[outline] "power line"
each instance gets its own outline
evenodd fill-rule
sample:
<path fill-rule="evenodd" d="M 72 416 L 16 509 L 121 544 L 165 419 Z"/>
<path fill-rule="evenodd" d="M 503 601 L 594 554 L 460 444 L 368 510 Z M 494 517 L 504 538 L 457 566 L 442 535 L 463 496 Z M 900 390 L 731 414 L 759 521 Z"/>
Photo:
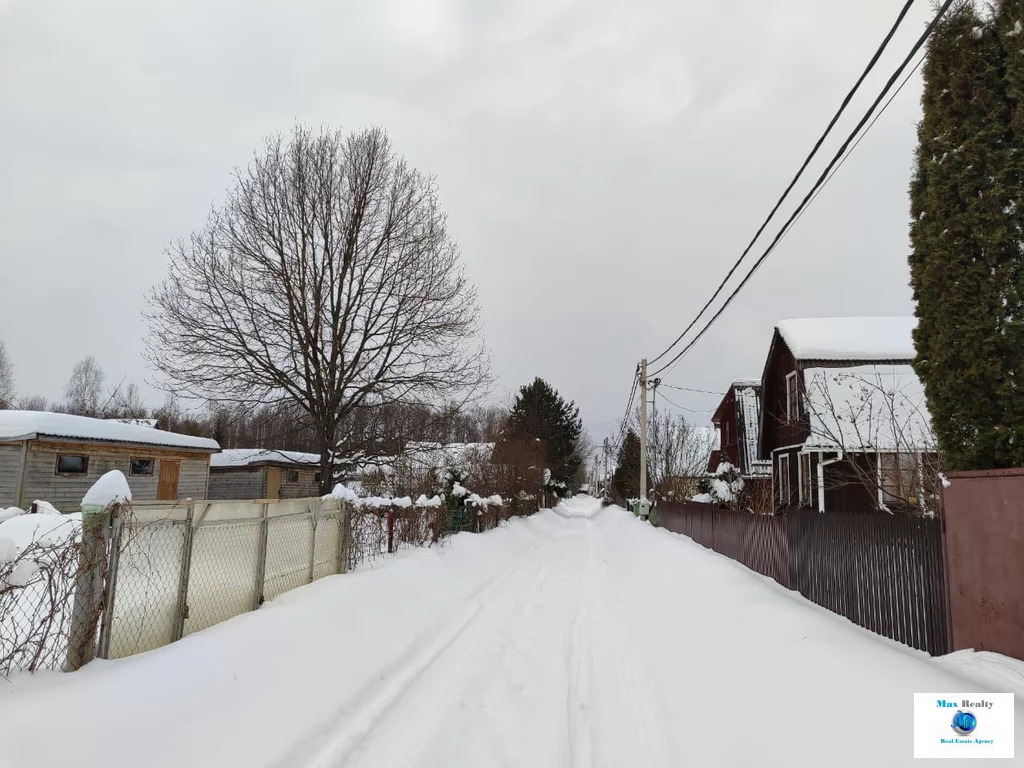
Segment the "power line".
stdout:
<path fill-rule="evenodd" d="M 711 410 L 703 410 L 688 408 L 680 405 L 669 398 L 663 393 L 662 395 L 662 399 L 667 401 L 668 403 L 681 410 L 693 413 L 711 413 Z"/>
<path fill-rule="evenodd" d="M 632 385 L 625 412 L 615 444 L 613 451 L 617 453 L 627 429 L 628 418 L 635 398 L 639 381 L 639 367 L 638 365 L 632 381 Z"/>
<path fill-rule="evenodd" d="M 861 85 L 877 63 L 911 8 L 915 0 L 907 0 L 889 31 L 861 74 L 842 102 L 839 108 L 787 187 L 740 256 L 730 269 L 711 297 L 697 315 L 676 339 L 660 354 L 649 362 L 652 366 L 672 350 L 696 324 L 723 290 L 728 282 L 765 230 L 809 165 L 844 112 Z"/>
<path fill-rule="evenodd" d="M 927 55 L 922 55 L 915 66 L 908 74 L 857 139 L 855 143 L 850 147 L 836 167 L 832 170 L 823 184 L 817 190 L 806 206 L 801 210 L 795 220 L 785 228 L 785 232 L 779 242 L 780 244 L 801 219 L 806 212 L 815 202 L 878 121 L 900 93 L 917 72 L 927 59 Z M 674 369 L 675 365 L 671 361 L 665 374 L 668 375 Z M 676 389 L 684 389 L 686 388 L 672 387 Z M 686 390 L 690 391 L 702 391 L 700 390 Z"/>
<path fill-rule="evenodd" d="M 923 55 L 918 62 L 867 127 L 861 134 L 822 186 L 815 194 L 806 208 L 802 211 L 794 223 L 794 226 L 808 209 L 816 200 L 821 193 L 828 185 L 874 126 L 907 84 L 917 72 L 926 60 L 927 56 Z"/>
<path fill-rule="evenodd" d="M 745 286 L 767 258 L 771 254 L 813 197 L 826 182 L 831 172 L 844 155 L 856 136 L 870 119 L 884 98 L 926 41 L 954 0 L 946 0 L 934 18 L 903 61 L 887 82 L 883 89 L 804 198 L 765 251 L 758 259 L 723 304 L 692 341 L 671 360 L 651 375 L 659 375 L 680 359 L 698 342 Z"/>
<path fill-rule="evenodd" d="M 709 395 L 724 396 L 725 392 L 720 392 L 693 388 L 681 387 L 662 383 L 658 386 L 669 388 L 675 390 L 694 393 L 709 394 Z"/>

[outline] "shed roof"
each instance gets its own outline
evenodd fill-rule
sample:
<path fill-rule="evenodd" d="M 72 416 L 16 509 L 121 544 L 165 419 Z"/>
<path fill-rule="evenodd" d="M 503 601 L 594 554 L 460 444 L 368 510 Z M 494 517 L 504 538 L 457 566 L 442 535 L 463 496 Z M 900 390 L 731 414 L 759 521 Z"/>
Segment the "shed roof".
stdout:
<path fill-rule="evenodd" d="M 60 413 L 14 410 L 0 410 L 0 442 L 44 438 L 59 438 L 68 440 L 168 447 L 207 451 L 212 453 L 220 450 L 219 444 L 212 439 L 189 436 L 121 422 Z"/>
<path fill-rule="evenodd" d="M 913 317 L 901 316 L 897 317 L 863 317 L 809 318 L 785 320 L 778 323 L 777 330 L 796 360 L 847 361 L 912 361 L 916 354 L 913 341 L 913 331 L 918 321 Z"/>
<path fill-rule="evenodd" d="M 282 464 L 300 466 L 319 466 L 322 458 L 319 454 L 256 448 L 243 448 L 241 449 L 227 449 L 211 457 L 211 468 L 235 468 L 252 466 L 264 464 Z"/>

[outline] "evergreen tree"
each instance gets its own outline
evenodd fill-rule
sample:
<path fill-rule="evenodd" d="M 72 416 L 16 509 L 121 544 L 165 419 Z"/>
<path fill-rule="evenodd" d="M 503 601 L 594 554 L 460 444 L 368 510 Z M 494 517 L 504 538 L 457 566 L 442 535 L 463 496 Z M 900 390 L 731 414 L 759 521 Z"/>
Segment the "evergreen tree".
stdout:
<path fill-rule="evenodd" d="M 542 447 L 546 469 L 550 470 L 550 485 L 567 491 L 571 488 L 581 463 L 579 448 L 582 426 L 578 407 L 572 402 L 566 402 L 555 389 L 538 377 L 530 384 L 522 387 L 519 391 L 510 413 L 507 427 L 495 448 L 494 459 L 496 463 L 520 463 L 525 452 L 522 446 L 539 443 Z"/>
<path fill-rule="evenodd" d="M 991 20 L 983 20 L 969 2 L 952 9 L 931 38 L 925 70 L 924 117 L 919 126 L 915 173 L 911 185 L 911 278 L 918 320 L 915 368 L 924 383 L 932 422 L 946 465 L 952 469 L 999 467 L 1024 464 L 1024 395 L 1017 381 L 1024 345 L 1024 286 L 1021 269 L 1021 178 L 1020 135 L 1013 127 L 1021 119 L 1014 103 L 1020 82 L 1018 40 L 1009 46 L 1001 8 Z M 1007 74 L 1007 49 L 1015 48 L 1012 77 Z"/>
<path fill-rule="evenodd" d="M 634 429 L 629 429 L 619 448 L 617 459 L 617 466 L 612 478 L 612 486 L 623 499 L 639 498 L 640 490 L 640 440 Z M 650 489 L 650 477 L 648 472 L 647 484 Z"/>

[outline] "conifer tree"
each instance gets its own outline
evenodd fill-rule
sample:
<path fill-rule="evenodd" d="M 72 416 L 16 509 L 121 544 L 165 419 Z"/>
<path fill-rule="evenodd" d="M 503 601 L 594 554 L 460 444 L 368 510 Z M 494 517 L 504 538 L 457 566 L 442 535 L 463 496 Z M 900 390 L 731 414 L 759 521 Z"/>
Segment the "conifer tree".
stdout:
<path fill-rule="evenodd" d="M 519 391 L 510 413 L 506 429 L 495 447 L 494 461 L 498 463 L 517 463 L 523 455 L 529 455 L 522 446 L 538 442 L 542 447 L 546 468 L 551 471 L 549 485 L 568 491 L 572 487 L 581 463 L 579 449 L 582 425 L 578 407 L 572 402 L 566 402 L 552 386 L 542 379 L 536 378 L 531 384 L 523 386 Z"/>
<path fill-rule="evenodd" d="M 629 429 L 620 446 L 617 457 L 617 466 L 612 479 L 612 484 L 617 493 L 625 499 L 638 498 L 640 493 L 640 440 L 634 429 Z M 650 478 L 648 472 L 648 487 L 650 487 Z"/>
<path fill-rule="evenodd" d="M 918 319 L 915 368 L 924 383 L 932 422 L 946 466 L 952 469 L 1003 467 L 1024 463 L 1024 395 L 1017 380 L 1024 350 L 1024 294 L 1021 269 L 1021 237 L 1017 214 L 1021 193 L 1019 142 L 1012 129 L 1015 112 L 1012 93 L 1019 87 L 1006 75 L 1006 54 L 998 16 L 984 21 L 969 2 L 952 9 L 931 38 L 925 70 L 924 117 L 919 126 L 916 167 L 911 186 L 911 279 Z"/>

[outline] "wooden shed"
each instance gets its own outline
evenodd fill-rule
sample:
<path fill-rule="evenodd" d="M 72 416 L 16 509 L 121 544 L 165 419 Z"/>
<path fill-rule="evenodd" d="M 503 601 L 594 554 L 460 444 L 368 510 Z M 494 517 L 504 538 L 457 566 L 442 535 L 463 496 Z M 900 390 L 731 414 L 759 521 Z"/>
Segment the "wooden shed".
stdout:
<path fill-rule="evenodd" d="M 213 456 L 211 461 L 209 499 L 281 499 L 306 498 L 320 495 L 320 454 L 264 449 L 227 449 Z"/>
<path fill-rule="evenodd" d="M 13 506 L 23 507 L 35 500 L 46 500 L 64 512 L 77 512 L 84 494 L 98 478 L 111 469 L 124 472 L 135 500 L 172 500 L 180 498 L 203 499 L 207 497 L 210 456 L 220 449 L 215 440 L 172 433 L 140 425 L 66 414 L 30 411 L 0 410 L 0 507 Z"/>

